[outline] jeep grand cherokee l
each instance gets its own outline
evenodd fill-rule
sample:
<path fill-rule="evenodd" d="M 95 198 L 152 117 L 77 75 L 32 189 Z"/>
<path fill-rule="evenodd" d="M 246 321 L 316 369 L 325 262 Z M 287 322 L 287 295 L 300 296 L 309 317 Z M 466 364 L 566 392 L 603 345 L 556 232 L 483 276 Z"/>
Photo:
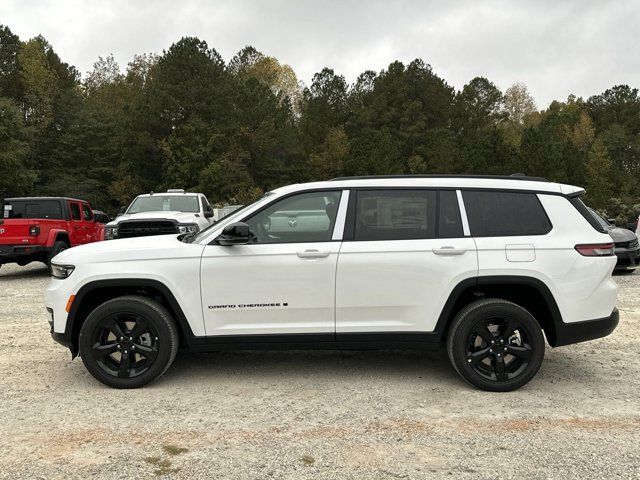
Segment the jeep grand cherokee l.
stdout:
<path fill-rule="evenodd" d="M 54 276 L 46 291 L 45 302 L 54 339 L 81 356 L 90 374 L 107 385 L 119 388 L 139 387 L 156 379 L 171 365 L 179 346 L 199 351 L 239 348 L 425 348 L 445 344 L 452 364 L 464 380 L 484 390 L 509 391 L 526 384 L 539 370 L 545 351 L 545 337 L 553 348 L 609 335 L 618 324 L 617 286 L 611 275 L 616 262 L 610 238 L 580 200 L 582 188 L 528 178 L 499 177 L 424 176 L 347 178 L 281 187 L 199 233 L 128 239 L 80 247 L 60 254 L 53 260 Z"/>

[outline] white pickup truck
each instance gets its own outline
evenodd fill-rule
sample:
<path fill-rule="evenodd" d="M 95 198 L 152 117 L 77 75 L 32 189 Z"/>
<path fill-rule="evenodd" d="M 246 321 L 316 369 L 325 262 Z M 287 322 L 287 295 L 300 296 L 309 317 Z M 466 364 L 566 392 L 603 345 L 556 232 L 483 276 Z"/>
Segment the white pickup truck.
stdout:
<path fill-rule="evenodd" d="M 181 233 L 197 233 L 213 223 L 214 212 L 206 197 L 200 193 L 190 193 L 180 189 L 171 189 L 164 193 L 152 193 L 141 195 L 135 198 L 128 208 L 123 207 L 116 219 L 105 226 L 105 240 L 113 239 Z"/>

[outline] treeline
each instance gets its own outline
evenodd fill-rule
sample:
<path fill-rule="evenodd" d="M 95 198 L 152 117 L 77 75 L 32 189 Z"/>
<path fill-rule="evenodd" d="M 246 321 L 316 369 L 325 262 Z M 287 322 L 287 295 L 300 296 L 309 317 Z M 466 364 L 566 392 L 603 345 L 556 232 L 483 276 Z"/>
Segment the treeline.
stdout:
<path fill-rule="evenodd" d="M 508 174 L 519 172 L 588 187 L 588 202 L 628 220 L 640 204 L 640 99 L 637 89 L 620 84 L 586 100 L 572 96 L 565 101 L 553 101 L 546 110 L 538 110 L 524 85 L 517 84 L 502 92 L 490 80 L 476 76 L 458 92 L 419 58 L 407 65 L 396 61 L 380 72 L 366 71 L 350 86 L 343 77 L 327 67 L 315 75 L 310 86 L 301 85 L 292 69 L 248 46 L 227 63 L 207 43 L 196 38 L 181 38 L 160 55 L 137 55 L 123 72 L 111 57 L 100 58 L 85 77 L 58 56 L 51 45 L 41 36 L 23 42 L 6 27 L 0 27 L 0 196 L 25 195 L 71 195 L 85 198 L 110 213 L 139 193 L 177 187 L 201 191 L 214 202 L 246 203 L 266 190 L 288 183 L 324 179 L 342 175 L 431 173 Z"/>

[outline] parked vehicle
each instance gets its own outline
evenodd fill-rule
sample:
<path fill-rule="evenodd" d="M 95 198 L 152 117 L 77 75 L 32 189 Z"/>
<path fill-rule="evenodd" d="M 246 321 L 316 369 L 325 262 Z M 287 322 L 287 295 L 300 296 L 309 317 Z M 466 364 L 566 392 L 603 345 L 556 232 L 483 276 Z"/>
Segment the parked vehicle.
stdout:
<path fill-rule="evenodd" d="M 613 240 L 615 245 L 614 252 L 617 257 L 617 261 L 615 271 L 624 271 L 633 272 L 640 264 L 640 246 L 637 235 L 632 231 L 618 227 L 614 224 L 614 220 L 606 220 L 594 210 L 590 208 L 590 212 L 592 213 L 599 223 L 609 234 Z"/>
<path fill-rule="evenodd" d="M 64 250 L 75 246 L 98 241 L 102 239 L 103 226 L 95 221 L 93 212 L 89 203 L 83 200 L 60 197 L 25 197 L 21 198 L 8 198 L 4 200 L 3 213 L 0 223 L 0 264 L 13 263 L 23 266 L 35 261 L 41 261 L 48 265 L 53 257 Z"/>
<path fill-rule="evenodd" d="M 213 221 L 216 222 L 231 214 L 242 207 L 242 205 L 226 205 L 219 208 L 213 208 Z"/>
<path fill-rule="evenodd" d="M 110 222 L 111 220 L 107 214 L 101 211 L 97 210 L 93 210 L 95 221 L 102 224 L 106 224 Z"/>
<path fill-rule="evenodd" d="M 134 237 L 183 233 L 195 233 L 207 227 L 213 223 L 213 210 L 206 197 L 200 193 L 188 193 L 180 189 L 171 189 L 164 193 L 153 193 L 137 196 L 128 208 L 122 207 L 121 212 L 115 220 L 107 224 L 105 228 L 105 240 Z"/>
<path fill-rule="evenodd" d="M 550 346 L 556 347 L 606 336 L 618 325 L 618 310 L 614 307 L 618 288 L 611 275 L 616 262 L 610 237 L 581 201 L 582 188 L 523 177 L 416 176 L 347 178 L 281 187 L 197 234 L 187 234 L 125 240 L 85 246 L 61 254 L 53 260 L 54 275 L 44 296 L 53 338 L 81 356 L 88 371 L 101 382 L 116 388 L 140 387 L 158 378 L 171 365 L 179 345 L 197 351 L 237 348 L 426 348 L 445 344 L 452 364 L 464 380 L 484 390 L 507 391 L 521 387 L 534 377 L 544 357 L 544 333 Z M 279 219 L 307 217 L 314 221 L 283 223 Z"/>

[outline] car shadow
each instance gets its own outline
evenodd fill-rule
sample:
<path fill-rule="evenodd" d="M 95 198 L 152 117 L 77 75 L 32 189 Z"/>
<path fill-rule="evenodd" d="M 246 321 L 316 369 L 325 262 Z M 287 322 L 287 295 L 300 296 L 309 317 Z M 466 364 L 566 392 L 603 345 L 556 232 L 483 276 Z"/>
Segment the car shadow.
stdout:
<path fill-rule="evenodd" d="M 12 264 L 5 264 L 0 267 L 0 280 L 24 279 L 35 278 L 45 278 L 50 276 L 48 268 L 44 265 L 30 265 L 23 267 Z"/>
<path fill-rule="evenodd" d="M 458 380 L 454 370 L 450 364 L 444 348 L 435 350 L 419 351 L 374 350 L 254 350 L 222 351 L 209 353 L 179 352 L 173 365 L 163 377 L 161 384 L 166 385 L 193 381 L 196 377 L 199 381 L 231 378 L 240 376 L 254 380 L 295 381 L 323 378 L 348 382 L 355 379 L 372 378 L 405 380 L 409 378 L 429 379 L 434 381 L 451 383 Z"/>

